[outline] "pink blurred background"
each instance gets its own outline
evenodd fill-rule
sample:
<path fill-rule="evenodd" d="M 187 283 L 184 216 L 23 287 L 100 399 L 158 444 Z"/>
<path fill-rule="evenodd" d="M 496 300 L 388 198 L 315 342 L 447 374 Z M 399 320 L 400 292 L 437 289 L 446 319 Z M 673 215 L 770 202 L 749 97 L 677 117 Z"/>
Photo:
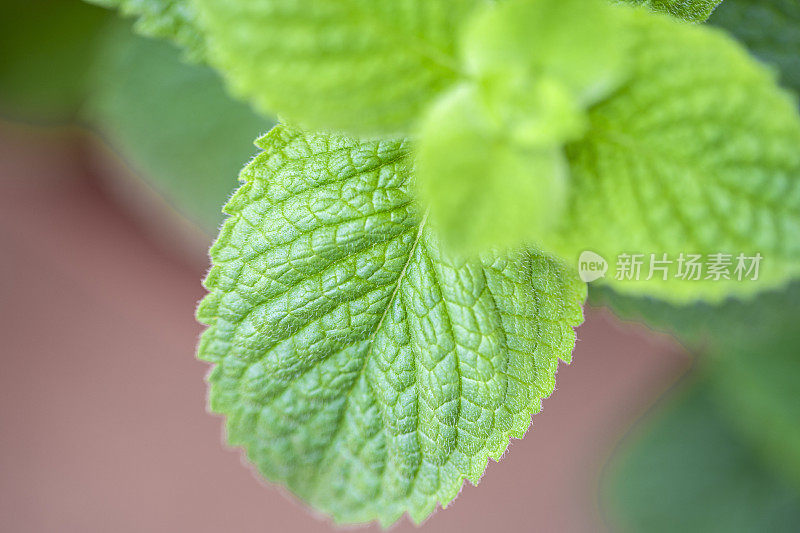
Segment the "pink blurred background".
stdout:
<path fill-rule="evenodd" d="M 205 255 L 208 238 L 192 230 L 164 205 L 141 200 L 151 196 L 92 136 L 70 130 L 50 132 L 0 124 L 0 394 L 0 530 L 25 532 L 230 531 L 244 532 L 331 531 L 330 523 L 314 515 L 279 488 L 262 483 L 242 462 L 240 453 L 223 445 L 221 418 L 206 413 L 206 365 L 193 357 L 200 328 L 192 316 L 203 291 L 200 281 L 209 264 Z M 606 312 L 592 310 L 580 330 L 573 364 L 559 369 L 556 393 L 548 400 L 525 439 L 513 442 L 501 464 L 491 463 L 478 489 L 468 484 L 451 507 L 432 516 L 423 529 L 466 532 L 520 530 L 579 532 L 612 528 L 600 511 L 599 475 L 621 435 L 690 367 L 690 359 L 672 342 L 640 327 L 620 324 Z M 393 531 L 413 530 L 404 519 Z M 138 194 L 118 195 L 120 189 Z"/>

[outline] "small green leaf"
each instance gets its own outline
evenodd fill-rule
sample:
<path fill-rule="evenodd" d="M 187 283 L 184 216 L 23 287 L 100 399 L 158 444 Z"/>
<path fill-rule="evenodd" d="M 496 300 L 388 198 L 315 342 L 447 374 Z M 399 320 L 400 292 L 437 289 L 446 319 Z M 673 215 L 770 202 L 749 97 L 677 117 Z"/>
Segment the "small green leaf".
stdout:
<path fill-rule="evenodd" d="M 136 17 L 136 29 L 145 35 L 171 40 L 183 47 L 186 51 L 187 57 L 196 62 L 205 58 L 205 44 L 204 39 L 197 26 L 194 7 L 192 0 L 85 0 L 108 8 L 117 8 L 123 15 Z"/>
<path fill-rule="evenodd" d="M 623 26 L 630 11 L 614 8 L 599 0 L 568 0 L 514 1 L 489 7 L 476 15 L 462 41 L 462 52 L 470 81 L 461 83 L 439 98 L 422 122 L 419 135 L 417 173 L 420 189 L 446 245 L 469 251 L 534 242 L 549 233 L 561 218 L 567 191 L 567 166 L 562 148 L 566 141 L 579 139 L 588 126 L 587 106 L 606 96 L 624 79 L 627 42 Z"/>
<path fill-rule="evenodd" d="M 473 87 L 462 86 L 439 100 L 423 122 L 417 154 L 417 172 L 421 197 L 431 209 L 432 219 L 447 248 L 457 252 L 473 253 L 480 250 L 518 246 L 525 241 L 532 242 L 545 232 L 552 230 L 552 225 L 559 220 L 566 199 L 567 167 L 564 155 L 558 146 L 514 142 L 503 127 L 494 121 Z"/>
<path fill-rule="evenodd" d="M 212 409 L 227 416 L 227 436 L 233 445 L 241 446 L 267 479 L 284 484 L 296 495 L 341 523 L 379 521 L 388 526 L 406 512 L 417 522 L 456 498 L 465 478 L 477 484 L 490 458 L 499 459 L 511 437 L 522 437 L 542 399 L 552 392 L 558 359 L 569 361 L 575 338 L 573 328 L 581 322 L 585 287 L 559 262 L 532 251 L 483 255 L 480 259 L 462 260 L 444 254 L 409 194 L 411 165 L 406 142 L 380 141 L 365 143 L 333 136 L 304 134 L 279 126 L 258 142 L 265 151 L 246 167 L 241 176 L 245 183 L 225 208 L 231 214 L 211 252 L 214 265 L 205 283 L 211 292 L 200 305 L 197 317 L 209 326 L 200 343 L 199 357 L 216 364 L 210 376 Z"/>
<path fill-rule="evenodd" d="M 342 0 L 334 2 L 313 0 L 195 0 L 209 40 L 212 61 L 227 77 L 237 92 L 253 101 L 264 111 L 278 114 L 307 127 L 368 133 L 405 133 L 434 95 L 458 78 L 460 68 L 455 55 L 455 45 L 461 22 L 482 0 L 398 0 L 393 2 L 369 0 Z"/>
<path fill-rule="evenodd" d="M 613 270 L 606 280 L 621 291 L 652 295 L 676 301 L 702 298 L 718 300 L 729 294 L 743 294 L 782 284 L 800 269 L 800 123 L 794 98 L 777 87 L 774 74 L 749 58 L 745 50 L 716 30 L 677 23 L 664 17 L 644 16 L 637 18 L 641 40 L 635 47 L 634 70 L 629 82 L 609 98 L 590 109 L 590 130 L 585 138 L 567 147 L 571 173 L 567 212 L 557 236 L 540 243 L 545 249 L 554 250 L 574 265 L 583 251 L 592 250 L 613 263 L 623 254 L 667 255 L 674 261 L 681 253 L 708 256 L 719 253 L 763 257 L 757 282 L 732 279 L 689 281 L 675 279 L 675 269 L 665 282 L 658 273 L 649 281 L 646 270 L 639 281 L 616 280 Z"/>
<path fill-rule="evenodd" d="M 676 17 L 692 22 L 702 22 L 707 20 L 716 7 L 723 1 L 721 0 L 617 0 L 615 1 L 636 5 L 646 6 L 651 9 L 658 12 L 667 13 Z"/>
<path fill-rule="evenodd" d="M 556 81 L 584 107 L 594 103 L 606 96 L 623 81 L 626 75 L 630 41 L 629 20 L 633 15 L 630 9 L 611 6 L 604 0 L 510 0 L 481 9 L 467 26 L 461 40 L 462 61 L 465 65 L 467 76 L 477 82 L 494 107 L 507 106 L 505 110 L 496 110 L 501 117 L 522 120 L 525 116 L 544 112 L 548 106 L 538 102 L 540 95 L 527 96 L 530 87 L 544 79 Z M 553 121 L 550 128 L 558 128 L 558 121 Z"/>

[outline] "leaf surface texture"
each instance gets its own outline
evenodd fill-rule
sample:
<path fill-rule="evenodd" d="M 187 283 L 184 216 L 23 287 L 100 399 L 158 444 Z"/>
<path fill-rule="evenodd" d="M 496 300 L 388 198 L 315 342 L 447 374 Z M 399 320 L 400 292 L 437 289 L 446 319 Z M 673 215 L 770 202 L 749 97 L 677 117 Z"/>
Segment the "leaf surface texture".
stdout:
<path fill-rule="evenodd" d="M 551 393 L 559 359 L 569 361 L 575 340 L 574 329 L 581 321 L 585 287 L 561 263 L 530 250 L 463 261 L 443 253 L 409 194 L 411 176 L 407 143 L 391 141 L 361 142 L 335 136 L 304 134 L 279 126 L 258 142 L 265 151 L 242 172 L 243 185 L 226 207 L 230 216 L 211 252 L 214 265 L 205 283 L 210 292 L 201 304 L 197 316 L 209 326 L 202 339 L 198 356 L 215 364 L 210 380 L 212 409 L 226 415 L 229 442 L 246 449 L 248 457 L 268 479 L 284 484 L 297 496 L 341 522 L 395 521 L 406 511 L 417 523 L 455 498 L 465 478 L 477 484 L 490 458 L 499 460 L 511 437 L 522 437 L 542 399 Z"/>

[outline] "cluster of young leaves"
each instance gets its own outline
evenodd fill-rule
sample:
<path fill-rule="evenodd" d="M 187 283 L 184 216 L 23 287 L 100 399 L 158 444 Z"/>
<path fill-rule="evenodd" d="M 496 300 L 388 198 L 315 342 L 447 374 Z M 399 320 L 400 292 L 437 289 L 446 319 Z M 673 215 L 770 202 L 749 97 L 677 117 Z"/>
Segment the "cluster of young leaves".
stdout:
<path fill-rule="evenodd" d="M 777 87 L 773 74 L 753 60 L 742 47 L 717 31 L 652 13 L 660 11 L 695 22 L 705 20 L 719 1 L 661 1 L 610 3 L 600 0 L 512 0 L 497 3 L 480 0 L 295 2 L 280 0 L 186 0 L 178 2 L 121 2 L 127 11 L 141 13 L 150 28 L 152 13 L 180 8 L 204 44 L 205 58 L 222 72 L 237 94 L 305 129 L 341 132 L 357 136 L 409 137 L 415 141 L 416 193 L 431 210 L 431 220 L 447 246 L 458 253 L 530 244 L 558 255 L 573 265 L 582 251 L 591 250 L 609 259 L 631 252 L 681 253 L 759 252 L 766 257 L 759 283 L 667 281 L 615 282 L 619 289 L 681 301 L 700 298 L 717 300 L 727 295 L 781 284 L 796 272 L 800 250 L 792 236 L 800 227 L 800 122 L 793 99 Z"/>
<path fill-rule="evenodd" d="M 153 34 L 186 26 L 197 39 L 190 49 L 219 69 L 237 93 L 266 111 L 280 113 L 288 122 L 257 142 L 264 151 L 242 173 L 243 186 L 226 207 L 230 217 L 211 253 L 214 265 L 205 283 L 210 292 L 197 316 L 208 325 L 198 353 L 213 364 L 211 408 L 226 415 L 229 441 L 244 448 L 262 473 L 341 522 L 394 521 L 406 511 L 417 522 L 455 497 L 465 478 L 477 482 L 489 458 L 499 459 L 510 437 L 520 437 L 552 387 L 558 360 L 569 360 L 586 290 L 557 254 L 571 264 L 588 248 L 610 259 L 625 251 L 759 252 L 768 257 L 759 284 L 662 282 L 619 284 L 619 288 L 681 301 L 697 298 L 716 300 L 731 293 L 782 283 L 799 268 L 800 123 L 793 98 L 778 88 L 774 75 L 722 32 L 676 20 L 702 21 L 717 1 L 641 2 L 652 10 L 591 0 L 430 0 L 313 2 L 309 0 L 152 0 L 119 3 Z"/>

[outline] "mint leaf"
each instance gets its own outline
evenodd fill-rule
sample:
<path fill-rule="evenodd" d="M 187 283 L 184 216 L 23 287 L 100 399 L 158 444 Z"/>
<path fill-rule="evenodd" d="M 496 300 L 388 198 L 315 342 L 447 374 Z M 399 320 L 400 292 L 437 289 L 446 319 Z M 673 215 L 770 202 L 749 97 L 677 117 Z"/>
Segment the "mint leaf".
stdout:
<path fill-rule="evenodd" d="M 611 97 L 591 109 L 589 132 L 585 138 L 566 147 L 571 171 L 567 214 L 555 239 L 544 239 L 544 249 L 553 249 L 575 265 L 582 250 L 592 250 L 612 263 L 622 254 L 666 254 L 674 259 L 682 253 L 712 254 L 721 253 L 754 255 L 759 252 L 764 258 L 758 282 L 743 282 L 735 280 L 683 281 L 670 277 L 666 282 L 658 275 L 648 281 L 616 281 L 612 273 L 606 279 L 619 290 L 662 297 L 676 302 L 700 298 L 718 300 L 729 294 L 744 294 L 783 283 L 798 271 L 800 253 L 800 126 L 795 99 L 777 88 L 773 74 L 749 58 L 746 52 L 721 33 L 702 27 L 679 24 L 660 17 L 637 17 L 641 40 L 635 47 L 634 70 L 629 82 Z"/>
<path fill-rule="evenodd" d="M 421 192 L 446 243 L 458 249 L 485 249 L 535 241 L 552 230 L 563 214 L 568 178 L 563 143 L 582 137 L 588 124 L 586 108 L 611 92 L 624 79 L 627 42 L 624 25 L 628 11 L 614 8 L 599 0 L 513 1 L 491 6 L 475 17 L 462 38 L 461 48 L 469 82 L 463 82 L 438 99 L 423 119 L 419 135 L 417 173 Z"/>
<path fill-rule="evenodd" d="M 690 305 L 676 305 L 660 300 L 617 293 L 605 286 L 595 284 L 590 292 L 590 302 L 594 305 L 608 305 L 621 319 L 642 321 L 651 327 L 675 335 L 692 350 L 699 350 L 709 343 L 714 344 L 713 352 L 724 354 L 730 349 L 718 346 L 718 341 L 726 341 L 727 346 L 746 344 L 756 345 L 763 341 L 757 339 L 782 338 L 794 328 L 789 324 L 781 325 L 796 312 L 792 308 L 800 303 L 800 283 L 794 282 L 779 292 L 764 292 L 753 301 L 728 300 L 722 305 L 711 305 L 701 302 Z M 753 54 L 778 69 L 783 83 L 796 92 L 800 92 L 800 56 L 792 52 L 800 48 L 800 4 L 792 0 L 728 0 L 714 12 L 708 23 L 727 30 L 744 43 Z M 779 412 L 793 402 L 774 402 L 772 412 Z M 738 325 L 747 323 L 754 327 L 744 330 Z M 749 420 L 763 420 L 766 414 L 762 414 Z M 772 363 L 769 368 L 784 366 Z M 752 335 L 755 330 L 761 335 Z"/>
<path fill-rule="evenodd" d="M 231 214 L 211 252 L 214 265 L 205 283 L 211 293 L 201 303 L 197 317 L 209 326 L 200 342 L 199 357 L 216 365 L 209 379 L 211 409 L 226 415 L 229 442 L 242 448 L 267 479 L 286 485 L 296 495 L 340 522 L 395 521 L 406 511 L 417 523 L 455 498 L 465 478 L 477 484 L 489 458 L 500 459 L 511 437 L 522 437 L 542 399 L 552 392 L 558 359 L 569 361 L 575 340 L 573 328 L 581 322 L 585 287 L 559 262 L 530 250 L 463 261 L 445 254 L 409 195 L 411 166 L 406 142 L 380 141 L 365 143 L 334 136 L 301 133 L 280 125 L 257 143 L 265 150 L 240 175 L 245 183 L 225 208 Z"/>
<path fill-rule="evenodd" d="M 191 0 L 85 0 L 108 8 L 117 8 L 123 15 L 136 17 L 136 29 L 145 35 L 172 40 L 184 48 L 189 59 L 197 61 L 202 60 L 205 55 L 205 46 L 204 39 L 196 24 L 195 9 Z"/>
<path fill-rule="evenodd" d="M 467 76 L 478 84 L 495 107 L 508 106 L 497 110 L 503 117 L 512 116 L 518 120 L 532 120 L 526 115 L 535 115 L 545 111 L 548 106 L 538 102 L 540 95 L 528 96 L 526 92 L 544 78 L 558 84 L 582 105 L 595 103 L 617 87 L 627 74 L 625 61 L 630 43 L 629 28 L 632 10 L 611 6 L 604 0 L 510 0 L 487 6 L 472 18 L 461 38 L 460 47 Z M 559 121 L 553 121 L 550 127 L 558 133 Z"/>
<path fill-rule="evenodd" d="M 723 1 L 721 0 L 616 0 L 623 1 L 629 4 L 645 6 L 655 11 L 669 14 L 682 19 L 693 22 L 702 22 L 707 20 L 716 7 Z"/>
<path fill-rule="evenodd" d="M 436 228 L 446 246 L 456 252 L 473 252 L 494 247 L 502 248 L 516 246 L 525 241 L 530 241 L 551 229 L 551 223 L 558 220 L 565 203 L 567 183 L 567 166 L 562 151 L 557 147 L 512 141 L 503 127 L 496 123 L 474 88 L 464 85 L 439 100 L 422 125 L 417 157 L 417 164 L 420 194 L 430 208 Z"/>
<path fill-rule="evenodd" d="M 362 133 L 389 132 L 406 132 L 432 97 L 460 76 L 460 67 L 455 56 L 455 43 L 460 24 L 481 0 L 403 0 L 391 2 L 368 0 L 344 0 L 335 2 L 272 0 L 195 0 L 210 42 L 212 63 L 224 73 L 238 93 L 254 101 L 263 111 L 277 113 L 291 121 L 313 128 L 344 130 Z"/>
<path fill-rule="evenodd" d="M 780 69 L 782 82 L 790 89 L 800 93 L 800 27 L 800 3 L 795 0 L 727 0 L 714 13 L 709 23 L 728 31 L 748 47 L 750 51 L 760 59 Z"/>

